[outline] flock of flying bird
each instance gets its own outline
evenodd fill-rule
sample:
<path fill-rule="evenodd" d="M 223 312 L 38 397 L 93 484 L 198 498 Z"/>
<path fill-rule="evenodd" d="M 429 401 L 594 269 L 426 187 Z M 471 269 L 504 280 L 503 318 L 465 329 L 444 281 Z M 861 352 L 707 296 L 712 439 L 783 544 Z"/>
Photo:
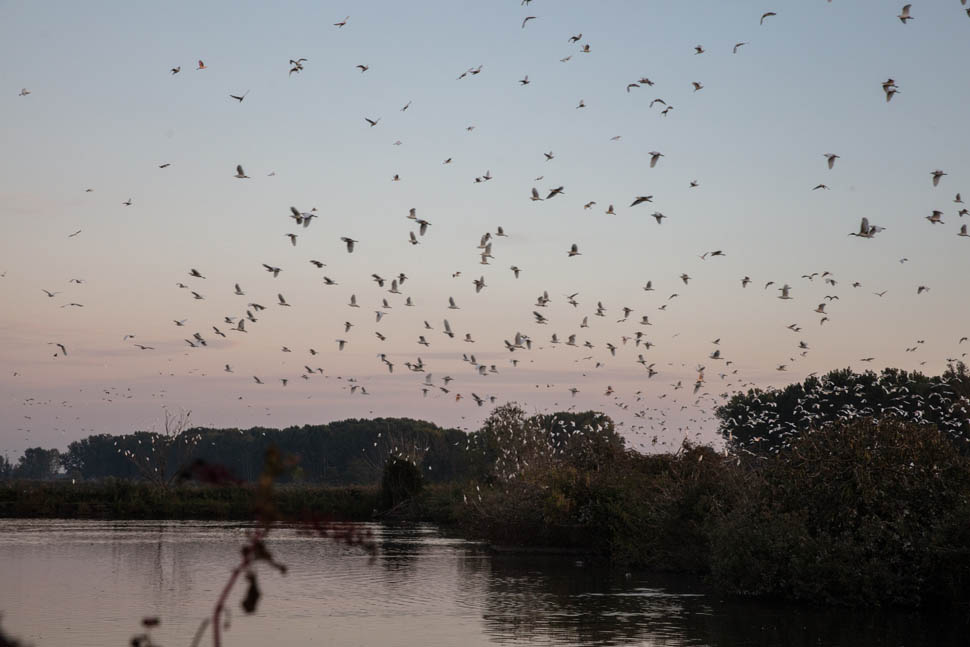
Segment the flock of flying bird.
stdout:
<path fill-rule="evenodd" d="M 295 380 L 309 381 L 329 376 L 317 357 L 354 347 L 363 317 L 373 318 L 372 337 L 383 343 L 393 336 L 411 338 L 416 347 L 414 355 L 400 359 L 400 353 L 380 352 L 373 367 L 394 375 L 411 375 L 416 395 L 472 401 L 479 407 L 498 401 L 498 396 L 489 393 L 488 376 L 515 369 L 524 361 L 534 365 L 537 353 L 562 347 L 577 348 L 575 362 L 591 373 L 616 358 L 641 372 L 645 384 L 667 370 L 649 357 L 656 342 L 648 335 L 656 315 L 625 306 L 612 311 L 599 300 L 587 314 L 577 292 L 565 295 L 563 302 L 582 314 L 573 321 L 555 320 L 546 310 L 555 298 L 544 288 L 530 306 L 531 321 L 507 335 L 499 349 L 508 359 L 492 361 L 494 350 L 475 353 L 473 333 L 459 330 L 451 319 L 456 318 L 463 300 L 488 290 L 494 260 L 504 239 L 516 236 L 515 227 L 496 226 L 469 243 L 469 258 L 477 258 L 480 271 L 470 278 L 455 270 L 451 278 L 470 283 L 467 296 L 442 295 L 438 304 L 420 304 L 433 313 L 417 331 L 394 330 L 392 313 L 401 308 L 419 308 L 418 300 L 406 293 L 413 282 L 403 270 L 386 276 L 373 272 L 368 279 L 377 287 L 347 293 L 341 300 L 346 311 L 327 346 L 299 349 L 295 343 L 281 346 L 280 353 L 301 354 L 302 370 L 271 378 L 249 370 L 239 377 L 262 387 L 275 383 L 283 388 Z M 602 394 L 622 413 L 634 416 L 629 432 L 645 433 L 638 446 L 679 444 L 680 438 L 709 420 L 714 408 L 732 394 L 756 384 L 743 378 L 732 360 L 725 358 L 718 337 L 702 361 L 679 365 L 696 377 L 622 395 L 609 385 Z M 203 352 L 214 339 L 243 338 L 271 316 L 265 313 L 268 309 L 302 307 L 285 296 L 288 265 L 265 262 L 260 267 L 282 286 L 271 296 L 251 297 L 241 283 L 211 286 L 215 290 L 225 290 L 242 299 L 237 312 L 221 314 L 181 337 L 189 352 Z M 281 207 L 279 236 L 299 251 L 305 239 L 316 235 L 317 208 Z M 417 246 L 436 233 L 435 226 L 421 215 L 418 207 L 401 207 L 401 243 Z M 210 281 L 202 265 L 183 269 L 174 284 L 192 301 L 206 301 Z M 467 375 L 442 375 L 432 359 L 426 362 L 419 353 L 433 345 L 443 345 L 467 366 Z M 623 326 L 618 335 L 605 341 L 582 339 L 584 331 L 608 316 Z M 335 234 L 332 242 L 345 254 L 380 254 L 380 250 L 368 249 L 368 241 Z M 668 217 L 659 211 L 650 211 L 654 195 L 631 195 L 619 206 L 646 211 L 660 227 Z M 543 190 L 525 185 L 521 199 L 545 203 L 566 195 L 566 186 L 554 186 Z M 320 271 L 320 284 L 327 288 L 352 282 L 353 278 L 328 274 L 324 261 L 314 258 L 301 260 Z M 786 371 L 811 349 L 803 338 L 792 342 L 792 355 L 776 364 L 776 371 Z M 848 236 L 871 239 L 887 229 L 864 218 Z M 763 284 L 762 292 L 773 287 L 779 300 L 795 300 L 799 288 L 769 280 Z M 350 396 L 373 395 L 361 378 L 338 376 Z M 829 271 L 805 273 L 801 278 L 812 283 L 817 279 L 834 293 L 840 281 Z M 288 77 L 302 77 L 314 64 L 306 57 L 288 59 Z M 808 312 L 818 314 L 818 326 L 828 323 L 830 314 L 826 309 L 841 297 L 832 293 Z M 226 163 L 227 174 L 240 181 L 259 181 L 247 173 L 243 164 Z M 578 33 L 566 39 L 582 55 L 594 55 L 594 48 Z M 577 385 L 535 384 L 535 389 L 557 390 L 571 398 L 581 391 Z M 676 427 L 678 438 L 669 437 L 666 418 L 676 410 L 688 419 Z M 50 341 L 54 357 L 70 360 L 69 344 L 60 339 Z M 564 244 L 561 252 L 567 260 L 583 256 L 581 241 Z M 891 77 L 881 84 L 888 103 L 900 92 L 900 85 Z M 456 80 L 467 83 L 483 72 L 483 64 L 460 71 Z M 655 85 L 651 79 L 643 75 L 625 86 L 626 93 Z M 932 186 L 944 190 L 948 173 L 938 169 L 929 173 Z M 835 173 L 840 154 L 825 152 L 819 162 Z M 934 209 L 925 217 L 931 226 L 944 225 L 945 211 Z M 136 351 L 156 352 L 156 346 L 135 341 L 130 334 L 124 338 Z M 756 22 L 767 30 L 779 14 L 766 10 Z M 905 25 L 918 17 L 907 3 L 897 17 Z M 958 191 L 952 201 L 957 207 L 956 218 L 970 215 Z M 670 115 L 674 107 L 658 97 L 648 107 L 659 104 L 661 117 Z M 513 264 L 506 269 L 517 280 L 528 275 L 528 268 Z M 707 262 L 728 254 L 718 248 L 698 255 Z M 649 151 L 649 168 L 663 164 L 664 153 Z M 490 169 L 470 180 L 477 185 L 494 179 Z M 363 116 L 367 129 L 380 126 L 381 117 Z M 614 203 L 598 206 L 607 217 L 617 215 Z M 574 325 L 578 330 L 561 335 L 552 325 Z M 664 312 L 679 293 L 673 292 L 655 311 Z M 678 286 L 687 290 L 693 277 L 682 272 Z M 521 30 L 542 18 L 531 14 L 522 19 Z M 349 16 L 333 24 L 336 29 L 352 28 Z M 172 320 L 175 328 L 185 328 L 194 317 Z M 241 105 L 250 92 L 227 95 Z M 224 373 L 238 373 L 232 363 L 220 362 Z M 747 289 L 753 278 L 737 277 L 740 289 Z M 966 224 L 959 224 L 956 236 L 969 237 Z M 917 296 L 930 291 L 929 285 L 913 286 Z M 691 81 L 693 93 L 704 91 L 703 82 Z M 787 327 L 796 336 L 804 330 L 797 322 Z M 694 49 L 693 56 L 709 55 L 700 43 Z M 62 292 L 44 289 L 45 298 L 55 299 Z M 362 76 L 372 68 L 363 62 L 356 66 Z M 750 43 L 736 42 L 731 53 L 735 54 Z M 532 83 L 527 74 L 517 81 L 521 87 Z M 71 301 L 59 307 L 84 308 L 83 304 Z M 596 200 L 582 204 L 585 212 L 597 206 Z M 556 159 L 553 151 L 543 153 L 546 163 Z M 651 280 L 641 288 L 648 293 L 655 291 Z M 700 189 L 700 181 L 690 179 L 689 189 Z M 173 76 L 181 73 L 181 64 L 168 69 Z M 201 59 L 195 70 L 201 72 L 209 69 Z M 967 356 L 964 352 L 946 360 L 955 362 Z M 819 182 L 812 190 L 828 190 L 828 185 Z M 687 397 L 679 400 L 676 392 L 684 388 Z M 709 371 L 718 374 L 719 384 L 708 376 Z M 134 203 L 130 197 L 121 204 L 130 208 Z M 26 97 L 32 93 L 24 87 L 19 96 Z M 404 113 L 412 105 L 410 101 L 399 109 Z M 85 280 L 71 278 L 71 283 L 81 285 Z M 877 358 L 864 357 L 860 361 L 870 363 Z M 845 283 L 861 289 L 859 281 Z M 581 99 L 575 109 L 587 107 Z M 30 398 L 26 404 L 36 405 L 37 400 Z M 68 236 L 74 238 L 83 231 L 78 230 Z M 882 298 L 886 291 L 872 293 Z M 450 156 L 442 164 L 452 164 Z M 397 173 L 391 181 L 401 181 Z M 565 63 L 572 55 L 559 59 Z"/>

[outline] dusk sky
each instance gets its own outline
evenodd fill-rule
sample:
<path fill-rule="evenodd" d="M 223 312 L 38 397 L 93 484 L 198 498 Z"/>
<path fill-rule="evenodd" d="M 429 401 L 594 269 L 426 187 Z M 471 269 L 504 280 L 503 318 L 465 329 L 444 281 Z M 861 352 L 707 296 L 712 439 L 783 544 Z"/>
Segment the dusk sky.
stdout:
<path fill-rule="evenodd" d="M 906 25 L 897 18 L 902 6 L 875 0 L 779 2 L 538 0 L 377 2 L 194 3 L 0 2 L 0 421 L 0 452 L 15 457 L 27 446 L 60 447 L 92 433 L 124 433 L 160 424 L 164 408 L 191 410 L 194 424 L 227 427 L 315 425 L 348 417 L 407 416 L 474 429 L 496 404 L 517 400 L 528 410 L 599 409 L 616 419 L 635 448 L 717 438 L 713 409 L 729 394 L 748 385 L 779 386 L 836 368 L 872 369 L 893 366 L 936 374 L 970 350 L 970 300 L 967 296 L 970 237 L 959 235 L 970 194 L 970 83 L 970 18 L 960 0 L 914 3 Z M 870 239 L 854 236 L 863 217 L 885 229 Z M 290 207 L 317 215 L 305 229 L 290 218 Z M 479 240 L 490 232 L 493 258 L 481 265 Z M 532 339 L 532 349 L 506 350 L 517 332 Z M 399 272 L 408 275 L 398 295 L 387 292 Z M 882 84 L 892 78 L 899 90 L 888 103 Z M 230 331 L 249 309 L 258 320 Z M 409 213 L 430 223 L 423 237 Z M 194 332 L 206 339 L 207 347 L 189 347 Z M 486 375 L 461 357 L 473 353 Z M 358 240 L 350 254 L 340 237 Z M 420 356 L 424 372 L 407 370 Z M 283 269 L 275 279 L 262 264 Z M 839 155 L 830 171 L 824 154 Z M 651 150 L 664 154 L 651 169 Z M 931 172 L 946 172 L 934 188 Z"/>

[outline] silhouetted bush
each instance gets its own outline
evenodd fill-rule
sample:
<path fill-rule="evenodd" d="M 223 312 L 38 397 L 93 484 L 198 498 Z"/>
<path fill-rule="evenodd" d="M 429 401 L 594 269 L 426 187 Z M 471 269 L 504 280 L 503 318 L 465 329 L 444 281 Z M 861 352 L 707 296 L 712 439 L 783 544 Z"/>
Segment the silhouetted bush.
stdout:
<path fill-rule="evenodd" d="M 726 589 L 739 594 L 770 595 L 834 604 L 919 606 L 929 599 L 959 602 L 970 599 L 970 506 L 970 466 L 947 438 L 933 427 L 887 420 L 878 423 L 862 421 L 801 435 L 788 450 L 766 462 L 759 474 L 760 483 L 715 525 L 711 543 L 713 578 Z"/>
<path fill-rule="evenodd" d="M 385 463 L 380 488 L 380 497 L 382 509 L 388 510 L 413 499 L 422 492 L 424 483 L 421 471 L 413 462 L 399 458 L 394 458 Z"/>

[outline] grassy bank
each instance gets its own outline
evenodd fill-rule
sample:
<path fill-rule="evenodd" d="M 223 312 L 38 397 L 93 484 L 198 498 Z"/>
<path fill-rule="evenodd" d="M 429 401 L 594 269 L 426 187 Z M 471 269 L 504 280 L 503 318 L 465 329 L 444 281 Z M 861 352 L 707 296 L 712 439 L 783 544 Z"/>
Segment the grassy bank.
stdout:
<path fill-rule="evenodd" d="M 232 520 L 250 520 L 254 518 L 256 485 L 211 486 L 188 484 L 165 489 L 143 482 L 110 479 L 105 481 L 72 483 L 68 481 L 41 482 L 19 481 L 0 483 L 0 518 L 167 519 Z M 275 492 L 275 503 L 280 514 L 288 518 L 330 518 L 350 521 L 371 520 L 378 505 L 378 488 L 372 487 L 278 486 Z"/>

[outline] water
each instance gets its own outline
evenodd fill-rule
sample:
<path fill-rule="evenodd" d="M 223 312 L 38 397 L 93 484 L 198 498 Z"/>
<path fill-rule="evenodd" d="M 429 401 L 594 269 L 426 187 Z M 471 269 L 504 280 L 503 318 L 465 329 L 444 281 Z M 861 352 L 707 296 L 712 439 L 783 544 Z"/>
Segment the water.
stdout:
<path fill-rule="evenodd" d="M 575 557 L 494 555 L 475 544 L 448 537 L 432 526 L 385 526 L 364 524 L 374 535 L 380 550 L 374 562 L 358 549 L 299 534 L 293 529 L 275 530 L 268 542 L 276 557 L 290 568 L 286 576 L 261 568 L 263 596 L 258 613 L 247 617 L 240 611 L 241 585 L 230 595 L 231 624 L 223 643 L 228 647 L 307 645 L 461 647 L 496 644 L 517 645 L 784 646 L 921 647 L 968 644 L 966 622 L 895 612 L 857 612 L 722 600 L 695 580 L 617 571 L 576 561 Z M 152 635 L 164 647 L 189 645 L 196 628 L 211 608 L 239 555 L 247 528 L 238 524 L 195 522 L 136 522 L 0 520 L 0 607 L 5 631 L 41 647 L 68 645 L 73 647 L 126 645 L 144 616 L 159 616 L 163 624 Z"/>

